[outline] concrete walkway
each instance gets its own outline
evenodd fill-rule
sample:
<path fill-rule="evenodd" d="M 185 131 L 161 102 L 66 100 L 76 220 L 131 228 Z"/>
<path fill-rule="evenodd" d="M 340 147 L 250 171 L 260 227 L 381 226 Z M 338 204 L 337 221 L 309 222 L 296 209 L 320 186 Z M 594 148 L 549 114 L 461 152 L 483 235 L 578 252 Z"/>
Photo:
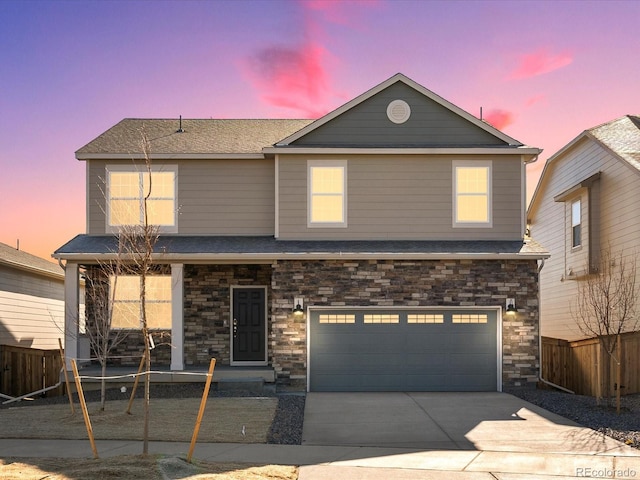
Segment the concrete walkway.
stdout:
<path fill-rule="evenodd" d="M 383 480 L 480 479 L 524 480 L 596 477 L 601 478 L 640 478 L 640 452 L 631 449 L 599 454 L 571 454 L 461 450 L 429 450 L 401 448 L 285 445 L 209 443 L 197 445 L 193 458 L 215 462 L 300 465 L 299 480 L 332 480 L 338 478 Z M 51 457 L 92 458 L 92 453 L 88 440 L 46 440 L 0 439 L 1 457 Z M 97 448 L 101 458 L 123 455 L 135 455 L 142 453 L 142 441 L 97 441 Z M 189 443 L 167 442 L 149 442 L 149 453 L 185 458 L 189 448 Z M 186 478 L 174 467 L 175 479 Z"/>

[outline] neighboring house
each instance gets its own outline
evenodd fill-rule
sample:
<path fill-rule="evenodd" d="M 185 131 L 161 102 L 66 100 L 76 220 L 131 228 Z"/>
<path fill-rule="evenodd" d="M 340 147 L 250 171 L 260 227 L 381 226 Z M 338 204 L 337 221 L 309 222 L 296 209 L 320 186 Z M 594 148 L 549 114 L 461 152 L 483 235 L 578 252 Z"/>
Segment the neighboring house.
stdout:
<path fill-rule="evenodd" d="M 539 353 L 538 262 L 548 255 L 535 241 L 525 241 L 525 166 L 536 159 L 541 150 L 525 146 L 399 73 L 318 120 L 197 120 L 125 119 L 76 152 L 76 158 L 87 162 L 87 230 L 57 250 L 53 256 L 65 262 L 70 338 L 74 338 L 74 317 L 79 269 L 97 276 L 97 261 L 113 255 L 119 224 L 140 222 L 141 193 L 148 180 L 140 144 L 142 127 L 151 139 L 152 177 L 152 222 L 160 225 L 162 233 L 153 255 L 158 267 L 150 289 L 155 364 L 181 370 L 207 365 L 212 355 L 224 366 L 274 369 L 278 382 L 318 391 L 352 390 L 489 391 L 537 382 Z M 118 353 L 125 355 L 140 350 L 139 325 L 130 325 L 122 312 L 137 304 L 138 278 L 127 277 L 114 306 L 116 327 L 131 329 L 132 334 Z M 515 301 L 517 313 L 506 315 L 506 305 Z"/>
<path fill-rule="evenodd" d="M 542 335 L 571 341 L 585 338 L 571 314 L 572 302 L 577 292 L 577 285 L 592 268 L 597 266 L 602 249 L 611 248 L 612 253 L 621 252 L 634 261 L 640 251 L 640 218 L 637 207 L 640 196 L 640 117 L 628 115 L 583 132 L 549 159 L 546 164 L 529 207 L 528 214 L 531 234 L 551 252 L 541 271 L 541 325 Z"/>
<path fill-rule="evenodd" d="M 58 265 L 0 242 L 0 345 L 18 346 L 42 349 L 59 349 L 58 339 L 64 341 L 64 273 L 62 268 Z"/>

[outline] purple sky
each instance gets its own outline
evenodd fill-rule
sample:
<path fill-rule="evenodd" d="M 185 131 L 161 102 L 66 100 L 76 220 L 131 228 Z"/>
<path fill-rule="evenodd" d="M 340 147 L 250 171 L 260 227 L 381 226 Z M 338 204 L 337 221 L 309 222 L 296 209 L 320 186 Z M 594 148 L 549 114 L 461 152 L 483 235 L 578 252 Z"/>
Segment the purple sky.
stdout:
<path fill-rule="evenodd" d="M 14 246 L 19 238 L 21 249 L 46 258 L 60 245 L 85 229 L 85 164 L 74 159 L 75 151 L 124 117 L 247 118 L 316 118 L 400 72 L 476 116 L 482 106 L 485 119 L 523 143 L 545 149 L 539 162 L 528 169 L 530 198 L 545 160 L 585 129 L 627 114 L 640 114 L 640 2 L 634 1 L 457 1 L 379 0 L 344 2 L 326 0 L 306 1 L 28 1 L 2 0 L 0 8 L 0 241 Z"/>

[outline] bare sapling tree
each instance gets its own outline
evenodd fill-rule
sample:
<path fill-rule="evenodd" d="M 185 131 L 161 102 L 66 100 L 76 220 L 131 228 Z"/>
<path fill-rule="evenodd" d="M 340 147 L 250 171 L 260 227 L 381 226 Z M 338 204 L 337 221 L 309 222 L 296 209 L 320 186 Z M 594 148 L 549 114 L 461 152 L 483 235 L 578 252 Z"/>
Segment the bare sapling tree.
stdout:
<path fill-rule="evenodd" d="M 617 375 L 616 390 L 617 406 L 619 411 L 620 405 L 621 353 L 616 346 L 620 344 L 620 335 L 625 332 L 637 330 L 638 325 L 637 304 L 639 291 L 637 283 L 637 253 L 625 256 L 623 251 L 614 254 L 610 245 L 600 253 L 600 261 L 594 272 L 578 282 L 577 293 L 572 310 L 572 315 L 582 333 L 588 337 L 597 337 L 602 348 L 616 365 Z M 598 382 L 603 390 L 597 399 L 600 405 L 603 395 L 610 407 L 613 396 L 611 381 L 603 382 L 603 368 L 598 368 Z"/>
<path fill-rule="evenodd" d="M 159 237 L 159 225 L 150 222 L 150 208 L 153 189 L 153 178 L 151 164 L 150 141 L 146 133 L 143 129 L 141 135 L 141 145 L 145 163 L 145 179 L 142 183 L 143 187 L 141 207 L 141 220 L 139 224 L 121 226 L 118 233 L 122 251 L 122 255 L 125 260 L 126 270 L 130 275 L 137 275 L 140 279 L 139 301 L 140 307 L 140 320 L 139 324 L 144 345 L 145 386 L 144 391 L 144 413 L 143 454 L 148 454 L 148 449 L 150 402 L 151 343 L 147 303 L 148 293 L 148 276 L 153 273 L 153 257 L 154 249 Z"/>
<path fill-rule="evenodd" d="M 112 353 L 128 336 L 128 331 L 123 329 L 113 329 L 112 325 L 115 299 L 118 288 L 118 280 L 122 273 L 123 267 L 121 260 L 121 245 L 119 245 L 119 251 L 113 259 L 99 263 L 98 267 L 90 267 L 86 268 L 85 282 L 86 302 L 90 311 L 88 316 L 90 324 L 86 326 L 85 331 L 93 358 L 96 358 L 101 367 L 101 401 L 100 408 L 103 412 L 106 407 L 106 368 Z"/>

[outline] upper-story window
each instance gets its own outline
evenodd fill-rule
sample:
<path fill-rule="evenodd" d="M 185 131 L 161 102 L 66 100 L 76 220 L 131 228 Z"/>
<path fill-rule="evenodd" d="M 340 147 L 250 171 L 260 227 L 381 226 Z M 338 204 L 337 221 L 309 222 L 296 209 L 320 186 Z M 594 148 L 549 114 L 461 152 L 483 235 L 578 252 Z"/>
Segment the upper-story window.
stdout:
<path fill-rule="evenodd" d="M 492 221 L 491 162 L 463 161 L 453 161 L 453 168 L 453 227 L 492 227 Z"/>
<path fill-rule="evenodd" d="M 115 329 L 138 329 L 142 327 L 141 294 L 141 277 L 134 275 L 110 276 L 110 286 L 112 290 L 113 297 L 111 325 Z M 170 329 L 172 324 L 171 313 L 171 275 L 151 275 L 146 277 L 145 291 L 146 320 L 148 329 Z"/>
<path fill-rule="evenodd" d="M 578 247 L 582 245 L 582 225 L 581 204 L 581 200 L 577 199 L 571 203 L 571 230 L 572 248 Z"/>
<path fill-rule="evenodd" d="M 346 227 L 346 193 L 347 161 L 308 161 L 308 227 Z"/>
<path fill-rule="evenodd" d="M 131 168 L 108 166 L 107 171 L 107 224 L 111 229 L 126 225 L 142 225 L 145 221 L 144 199 L 148 195 L 146 212 L 148 225 L 159 225 L 164 232 L 177 232 L 176 207 L 176 177 L 177 167 L 162 166 L 162 170 L 140 171 Z"/>

